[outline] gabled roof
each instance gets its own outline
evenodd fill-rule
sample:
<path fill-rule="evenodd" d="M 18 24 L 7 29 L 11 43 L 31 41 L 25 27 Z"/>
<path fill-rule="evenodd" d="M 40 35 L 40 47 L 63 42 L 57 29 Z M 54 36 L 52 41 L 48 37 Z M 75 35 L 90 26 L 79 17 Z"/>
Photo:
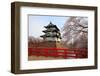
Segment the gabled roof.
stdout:
<path fill-rule="evenodd" d="M 57 30 L 43 30 L 44 33 L 49 32 L 60 32 Z"/>
<path fill-rule="evenodd" d="M 49 35 L 46 34 L 44 35 L 39 36 L 44 38 L 49 37 L 56 37 L 61 39 L 61 36 L 59 35 L 51 35 L 53 36 Z"/>
<path fill-rule="evenodd" d="M 59 30 L 57 26 L 53 24 L 52 23 L 51 21 L 47 26 L 43 26 L 46 28 L 52 28 L 53 27 L 57 29 L 55 30 Z"/>

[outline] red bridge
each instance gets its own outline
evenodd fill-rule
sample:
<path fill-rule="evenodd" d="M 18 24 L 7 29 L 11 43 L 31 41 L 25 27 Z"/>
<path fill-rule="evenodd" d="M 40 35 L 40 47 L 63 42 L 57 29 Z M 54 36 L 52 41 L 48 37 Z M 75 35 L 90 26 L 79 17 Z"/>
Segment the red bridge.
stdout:
<path fill-rule="evenodd" d="M 28 48 L 28 55 L 30 56 L 34 55 L 35 56 L 39 56 L 52 57 L 62 57 L 66 59 L 67 58 L 87 58 L 88 56 L 88 54 L 87 49 L 81 49 L 77 48 L 79 49 L 75 48 L 74 49 L 60 48 Z"/>

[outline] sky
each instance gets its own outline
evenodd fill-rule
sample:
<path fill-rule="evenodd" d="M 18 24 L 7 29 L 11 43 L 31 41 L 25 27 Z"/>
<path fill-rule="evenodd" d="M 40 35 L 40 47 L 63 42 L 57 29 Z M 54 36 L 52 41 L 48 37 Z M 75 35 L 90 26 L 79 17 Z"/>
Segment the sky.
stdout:
<path fill-rule="evenodd" d="M 61 16 L 50 16 L 36 15 L 29 15 L 28 18 L 28 22 L 29 20 L 28 24 L 29 28 L 28 26 L 28 32 L 29 32 L 28 36 L 33 36 L 37 38 L 38 37 L 39 37 L 45 33 L 41 32 L 46 29 L 43 27 L 46 26 L 50 23 L 50 21 L 55 25 L 61 30 L 61 28 L 65 25 L 63 24 L 67 21 L 65 20 L 68 20 L 69 17 Z"/>

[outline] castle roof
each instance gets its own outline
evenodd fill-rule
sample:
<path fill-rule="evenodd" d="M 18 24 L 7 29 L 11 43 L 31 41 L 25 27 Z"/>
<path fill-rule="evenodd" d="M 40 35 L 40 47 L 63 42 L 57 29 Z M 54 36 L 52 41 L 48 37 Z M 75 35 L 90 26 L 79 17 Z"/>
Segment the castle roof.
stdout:
<path fill-rule="evenodd" d="M 57 28 L 55 29 L 59 31 L 58 27 L 55 25 L 51 23 L 53 22 L 51 22 L 46 26 L 43 27 L 48 28 Z"/>
<path fill-rule="evenodd" d="M 49 32 L 58 32 L 58 30 L 43 30 L 44 33 Z"/>
<path fill-rule="evenodd" d="M 47 29 L 42 31 L 46 34 L 39 36 L 42 37 L 44 39 L 48 38 L 46 37 L 53 38 L 57 38 L 61 39 L 61 36 L 60 31 L 56 25 L 52 24 L 52 22 L 50 22 L 47 26 L 43 26 Z"/>
<path fill-rule="evenodd" d="M 44 34 L 46 35 L 39 36 L 44 38 L 47 37 L 56 37 L 61 39 L 61 36 L 59 35 L 50 35 Z"/>

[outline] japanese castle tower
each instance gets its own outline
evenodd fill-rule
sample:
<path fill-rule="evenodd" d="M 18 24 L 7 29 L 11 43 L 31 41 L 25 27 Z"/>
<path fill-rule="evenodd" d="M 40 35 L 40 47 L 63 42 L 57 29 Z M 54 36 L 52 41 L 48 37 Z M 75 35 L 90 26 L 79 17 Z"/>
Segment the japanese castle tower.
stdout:
<path fill-rule="evenodd" d="M 47 29 L 42 31 L 45 33 L 45 34 L 41 36 L 39 37 L 41 37 L 46 41 L 61 41 L 61 36 L 60 31 L 56 25 L 52 24 L 52 22 L 50 22 L 47 26 L 43 26 Z"/>

